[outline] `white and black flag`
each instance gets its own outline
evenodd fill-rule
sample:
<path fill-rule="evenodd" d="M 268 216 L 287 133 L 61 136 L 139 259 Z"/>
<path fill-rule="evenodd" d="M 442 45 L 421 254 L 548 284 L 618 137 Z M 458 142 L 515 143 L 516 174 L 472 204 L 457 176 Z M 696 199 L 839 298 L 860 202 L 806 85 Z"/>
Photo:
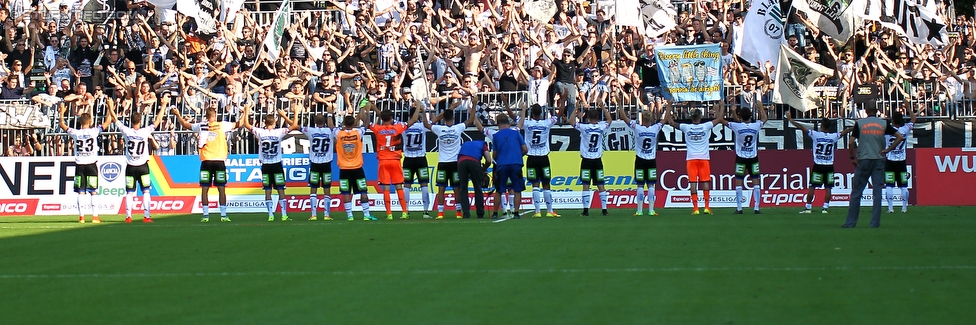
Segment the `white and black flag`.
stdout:
<path fill-rule="evenodd" d="M 82 13 L 83 15 L 82 20 L 88 23 L 99 25 L 106 25 L 112 18 L 113 20 L 116 11 L 115 4 L 115 0 L 87 0 L 82 6 Z M 127 10 L 124 7 L 123 10 Z"/>
<path fill-rule="evenodd" d="M 792 4 L 797 13 L 805 15 L 809 21 L 815 23 L 822 32 L 837 40 L 845 42 L 851 38 L 854 34 L 856 27 L 860 25 L 860 18 L 853 12 L 855 11 L 850 0 L 794 0 Z"/>
<path fill-rule="evenodd" d="M 863 18 L 879 22 L 884 26 L 896 31 L 901 35 L 907 37 L 910 42 L 920 44 L 944 45 L 948 43 L 948 32 L 945 19 L 938 14 L 936 0 L 869 0 L 856 3 L 864 8 L 856 8 L 855 12 Z"/>
<path fill-rule="evenodd" d="M 657 37 L 673 29 L 676 25 L 674 18 L 677 14 L 675 8 L 671 2 L 667 0 L 641 0 L 640 5 L 640 9 L 641 17 L 644 23 L 645 31 L 645 36 L 650 37 Z"/>

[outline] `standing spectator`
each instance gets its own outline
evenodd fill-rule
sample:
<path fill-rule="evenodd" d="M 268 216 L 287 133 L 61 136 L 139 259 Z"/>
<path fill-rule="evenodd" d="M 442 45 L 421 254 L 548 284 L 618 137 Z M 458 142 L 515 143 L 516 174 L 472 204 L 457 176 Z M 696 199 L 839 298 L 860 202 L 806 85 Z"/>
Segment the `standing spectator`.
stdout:
<path fill-rule="evenodd" d="M 870 178 L 873 185 L 873 201 L 872 216 L 870 227 L 875 228 L 880 227 L 880 222 L 882 207 L 885 155 L 904 141 L 904 137 L 887 121 L 877 117 L 878 110 L 876 106 L 870 105 L 864 107 L 869 117 L 857 120 L 849 141 L 850 155 L 851 160 L 855 167 L 855 172 L 846 222 L 841 226 L 845 228 L 855 228 L 861 208 L 861 195 Z M 886 134 L 896 138 L 887 148 L 884 148 Z"/>
<path fill-rule="evenodd" d="M 72 50 L 69 57 L 69 61 L 73 68 L 78 72 L 81 82 L 85 84 L 88 89 L 93 89 L 93 66 L 98 54 L 91 46 L 88 39 L 85 37 L 80 37 L 78 41 L 78 47 Z"/>

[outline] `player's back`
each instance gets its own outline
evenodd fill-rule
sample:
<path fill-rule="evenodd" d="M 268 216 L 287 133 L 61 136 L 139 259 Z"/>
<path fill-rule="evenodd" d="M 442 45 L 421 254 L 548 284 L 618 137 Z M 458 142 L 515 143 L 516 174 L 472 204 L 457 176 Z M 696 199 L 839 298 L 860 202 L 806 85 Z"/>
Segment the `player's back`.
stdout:
<path fill-rule="evenodd" d="M 679 129 L 684 133 L 687 152 L 686 158 L 689 160 L 696 159 L 702 159 L 706 160 L 710 159 L 709 150 L 710 137 L 711 129 L 715 126 L 710 122 L 704 122 L 706 123 L 690 124 L 680 124 Z"/>
<path fill-rule="evenodd" d="M 259 142 L 259 159 L 262 164 L 274 164 L 282 161 L 282 150 L 280 142 L 289 130 L 283 128 L 275 129 L 255 128 L 251 130 L 255 137 Z"/>
<path fill-rule="evenodd" d="M 101 131 L 101 126 L 82 129 L 69 129 L 68 133 L 74 140 L 75 158 L 76 164 L 82 165 L 85 164 L 92 164 L 96 163 L 99 149 L 97 138 Z"/>
<path fill-rule="evenodd" d="M 593 159 L 598 159 L 602 157 L 605 133 L 609 125 L 606 121 L 601 121 L 596 123 L 576 123 L 575 127 L 580 133 L 581 141 L 580 154 L 582 158 Z"/>
<path fill-rule="evenodd" d="M 763 125 L 761 121 L 757 122 L 733 122 L 729 123 L 729 127 L 735 135 L 735 139 L 734 143 L 736 155 L 742 158 L 753 158 L 757 156 L 759 133 Z"/>
<path fill-rule="evenodd" d="M 418 122 L 405 129 L 401 136 L 403 143 L 403 154 L 407 157 L 415 158 L 420 157 L 426 157 L 426 140 L 427 130 L 421 122 Z"/>
<path fill-rule="evenodd" d="M 550 148 L 549 143 L 551 130 L 556 121 L 555 117 L 541 120 L 529 119 L 523 123 L 523 128 L 525 132 L 525 138 L 529 141 L 526 141 L 529 149 L 527 154 L 531 156 L 547 156 L 550 152 Z"/>
<path fill-rule="evenodd" d="M 327 127 L 305 127 L 301 130 L 310 141 L 309 155 L 310 161 L 317 164 L 330 163 L 334 158 L 335 153 L 334 144 L 335 146 L 334 130 Z"/>
<path fill-rule="evenodd" d="M 202 161 L 223 161 L 227 159 L 228 153 L 228 146 L 226 136 L 226 132 L 232 131 L 234 127 L 234 122 L 213 121 L 195 124 L 193 126 L 193 131 L 197 132 L 206 131 L 206 138 L 200 141 L 205 141 L 202 147 L 199 151 L 200 157 Z"/>
<path fill-rule="evenodd" d="M 400 160 L 402 156 L 402 140 L 401 135 L 407 127 L 402 123 L 395 123 L 391 125 L 385 125 L 375 124 L 369 127 L 377 138 L 378 149 L 377 147 L 377 160 Z"/>
<path fill-rule="evenodd" d="M 648 160 L 656 159 L 656 152 L 658 140 L 658 136 L 663 126 L 663 124 L 659 122 L 648 126 L 639 125 L 636 121 L 632 121 L 631 127 L 634 131 L 636 144 L 635 149 L 637 157 Z"/>
<path fill-rule="evenodd" d="M 337 163 L 340 169 L 355 169 L 363 167 L 362 144 L 362 135 L 366 132 L 361 128 L 354 128 L 349 130 L 343 129 L 337 129 L 335 136 L 337 144 L 336 149 L 337 154 L 336 157 Z"/>
<path fill-rule="evenodd" d="M 907 157 L 906 150 L 909 136 L 915 124 L 910 122 L 899 127 L 895 127 L 898 133 L 902 134 L 905 140 L 889 152 L 887 153 L 885 158 L 890 161 L 905 161 Z M 885 142 L 888 146 L 895 141 L 896 137 L 893 135 L 885 135 Z"/>
<path fill-rule="evenodd" d="M 835 153 L 836 144 L 840 138 L 840 133 L 827 133 L 813 130 L 809 130 L 808 133 L 812 140 L 812 149 L 814 157 L 814 163 L 817 165 L 833 165 Z"/>
<path fill-rule="evenodd" d="M 127 163 L 132 166 L 139 166 L 148 162 L 149 158 L 149 145 L 150 139 L 155 128 L 151 125 L 137 130 L 126 126 L 120 122 L 115 123 L 123 135 L 125 146 L 125 155 L 127 159 Z"/>

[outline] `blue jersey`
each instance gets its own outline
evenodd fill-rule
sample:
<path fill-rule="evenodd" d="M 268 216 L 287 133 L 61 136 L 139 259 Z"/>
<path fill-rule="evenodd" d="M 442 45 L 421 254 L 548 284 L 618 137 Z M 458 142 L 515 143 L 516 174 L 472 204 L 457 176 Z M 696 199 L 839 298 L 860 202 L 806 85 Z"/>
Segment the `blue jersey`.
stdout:
<path fill-rule="evenodd" d="M 494 162 L 498 165 L 522 165 L 523 161 L 522 157 L 523 153 L 521 148 L 526 145 L 523 137 L 519 132 L 509 128 L 507 129 L 500 130 L 492 136 L 492 142 L 494 150 L 498 154 Z"/>

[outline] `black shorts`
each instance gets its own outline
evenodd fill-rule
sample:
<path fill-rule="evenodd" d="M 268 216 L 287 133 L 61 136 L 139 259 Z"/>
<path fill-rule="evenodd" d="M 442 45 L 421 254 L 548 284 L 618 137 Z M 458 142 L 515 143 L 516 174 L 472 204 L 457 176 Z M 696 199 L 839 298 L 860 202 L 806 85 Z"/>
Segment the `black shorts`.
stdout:
<path fill-rule="evenodd" d="M 310 167 L 309 182 L 309 186 L 314 189 L 321 187 L 327 188 L 331 188 L 332 181 L 331 162 L 329 163 L 312 163 Z"/>
<path fill-rule="evenodd" d="M 656 160 L 648 160 L 636 157 L 634 165 L 635 174 L 635 181 L 637 185 L 652 184 L 656 184 L 657 178 L 656 164 Z"/>
<path fill-rule="evenodd" d="M 263 164 L 261 168 L 262 176 L 262 188 L 265 190 L 269 190 L 273 189 L 282 190 L 285 188 L 285 177 L 282 162 L 271 164 Z"/>
<path fill-rule="evenodd" d="M 890 186 L 902 188 L 907 188 L 910 176 L 907 170 L 907 166 L 906 161 L 885 161 L 885 180 L 886 186 Z"/>
<path fill-rule="evenodd" d="M 759 177 L 759 172 L 760 168 L 759 161 L 758 157 L 748 158 L 737 157 L 735 163 L 735 177 L 740 180 L 745 178 L 745 176 L 755 177 Z"/>
<path fill-rule="evenodd" d="M 429 184 L 430 177 L 429 176 L 429 166 L 426 157 L 406 157 L 403 161 L 403 168 L 404 184 L 410 185 L 414 183 L 414 180 L 418 181 L 422 186 Z"/>
<path fill-rule="evenodd" d="M 436 180 L 435 182 L 437 186 L 441 187 L 454 186 L 459 183 L 458 168 L 458 162 L 439 162 L 437 168 Z"/>
<path fill-rule="evenodd" d="M 604 185 L 604 171 L 602 159 L 592 159 L 582 158 L 580 166 L 580 179 L 583 185 Z"/>
<path fill-rule="evenodd" d="M 127 165 L 125 171 L 125 183 L 126 191 L 130 193 L 136 191 L 136 183 L 143 191 L 147 191 L 151 189 L 150 171 L 147 163 L 137 166 Z"/>
<path fill-rule="evenodd" d="M 211 160 L 201 161 L 200 174 L 200 183 L 202 187 L 208 187 L 213 186 L 222 187 L 227 184 L 227 173 L 224 161 Z"/>
<path fill-rule="evenodd" d="M 95 193 L 98 188 L 98 170 L 96 164 L 75 165 L 74 190 L 77 193 L 87 192 L 88 193 Z"/>
<path fill-rule="evenodd" d="M 547 183 L 551 182 L 551 164 L 548 156 L 528 156 L 526 159 L 526 179 L 534 184 L 541 181 Z"/>
<path fill-rule="evenodd" d="M 810 177 L 810 186 L 814 187 L 818 187 L 822 185 L 825 188 L 832 188 L 834 184 L 834 165 L 820 165 L 818 164 L 813 166 Z"/>
<path fill-rule="evenodd" d="M 366 179 L 364 171 L 361 167 L 356 169 L 339 169 L 339 185 L 341 194 L 364 194 L 368 191 Z"/>

